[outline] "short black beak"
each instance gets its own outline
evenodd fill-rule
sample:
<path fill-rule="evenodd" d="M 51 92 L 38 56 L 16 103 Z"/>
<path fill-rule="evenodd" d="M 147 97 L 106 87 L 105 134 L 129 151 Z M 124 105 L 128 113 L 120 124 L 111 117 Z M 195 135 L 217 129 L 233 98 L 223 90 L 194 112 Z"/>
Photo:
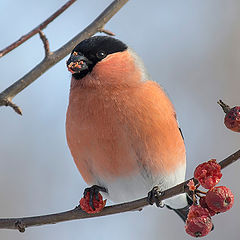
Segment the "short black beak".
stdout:
<path fill-rule="evenodd" d="M 77 52 L 73 52 L 70 57 L 67 61 L 66 63 L 69 71 L 73 74 L 75 73 L 79 73 L 84 70 L 88 69 L 88 65 L 92 63 L 92 62 L 87 59 L 83 54 Z"/>

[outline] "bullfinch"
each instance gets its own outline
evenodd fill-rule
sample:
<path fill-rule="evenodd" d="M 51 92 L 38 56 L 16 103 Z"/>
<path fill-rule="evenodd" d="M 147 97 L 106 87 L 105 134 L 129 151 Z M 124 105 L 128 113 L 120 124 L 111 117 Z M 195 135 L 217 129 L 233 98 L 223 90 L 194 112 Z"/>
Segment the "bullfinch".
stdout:
<path fill-rule="evenodd" d="M 152 204 L 156 195 L 156 185 L 158 190 L 162 191 L 183 182 L 185 178 L 186 160 L 184 140 L 178 125 L 174 108 L 171 102 L 163 90 L 156 82 L 152 81 L 145 68 L 143 63 L 134 51 L 121 41 L 109 36 L 95 36 L 80 42 L 73 50 L 67 62 L 68 69 L 72 74 L 68 109 L 66 119 L 66 135 L 69 148 L 77 167 L 86 183 L 93 186 L 86 189 L 85 194 L 90 191 L 90 202 L 96 194 L 100 191 L 109 199 L 116 203 L 129 201 L 144 197 L 149 193 L 149 202 Z M 164 202 L 168 207 L 174 210 L 185 220 L 187 215 L 189 205 L 185 193 L 169 199 Z"/>

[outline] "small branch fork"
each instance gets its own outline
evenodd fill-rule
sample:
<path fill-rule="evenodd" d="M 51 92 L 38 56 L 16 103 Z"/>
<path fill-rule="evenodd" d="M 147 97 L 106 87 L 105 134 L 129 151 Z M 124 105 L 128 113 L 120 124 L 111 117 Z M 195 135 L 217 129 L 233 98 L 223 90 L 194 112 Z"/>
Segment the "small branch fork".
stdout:
<path fill-rule="evenodd" d="M 81 32 L 74 37 L 69 41 L 57 50 L 52 53 L 49 48 L 49 43 L 42 31 L 45 27 L 65 10 L 72 4 L 77 0 L 70 0 L 61 8 L 40 25 L 11 45 L 5 49 L 0 52 L 0 57 L 4 55 L 24 42 L 32 36 L 39 33 L 44 45 L 45 53 L 45 58 L 36 66 L 24 76 L 0 93 L 0 106 L 9 106 L 13 108 L 17 114 L 22 114 L 21 109 L 15 104 L 12 101 L 13 98 L 24 89 L 27 87 L 50 68 L 64 58 L 68 54 L 69 54 L 76 45 L 83 40 L 90 37 L 98 32 L 103 32 L 109 35 L 115 35 L 109 31 L 104 29 L 105 24 L 129 1 L 127 0 L 114 0 L 98 17 Z"/>
<path fill-rule="evenodd" d="M 24 35 L 19 39 L 13 43 L 2 50 L 0 52 L 0 58 L 8 53 L 19 46 L 30 38 L 38 33 L 42 30 L 47 27 L 47 25 L 53 21 L 54 20 L 68 8 L 75 2 L 78 0 L 69 0 L 68 2 L 64 4 L 64 5 L 48 18 L 43 22 L 31 31 L 28 33 Z"/>
<path fill-rule="evenodd" d="M 10 100 L 8 99 L 2 99 L 2 103 L 4 106 L 8 106 L 12 107 L 14 111 L 20 115 L 22 115 L 22 110 L 19 108 L 21 107 L 19 107 Z"/>
<path fill-rule="evenodd" d="M 37 226 L 49 224 L 54 224 L 60 222 L 89 218 L 97 217 L 132 211 L 140 210 L 144 207 L 148 205 L 147 197 L 134 201 L 129 202 L 106 207 L 100 212 L 95 214 L 89 214 L 83 211 L 78 207 L 72 210 L 64 212 L 53 214 L 39 216 L 19 218 L 12 218 L 0 219 L 0 229 L 17 229 L 21 232 L 24 232 L 27 227 Z M 166 190 L 161 193 L 163 194 L 159 197 L 159 201 L 161 201 L 185 192 L 188 193 L 189 189 L 187 185 L 190 179 L 176 186 Z M 240 150 L 237 151 L 219 163 L 222 169 L 226 167 L 240 159 Z M 195 183 L 197 181 L 194 179 Z"/>

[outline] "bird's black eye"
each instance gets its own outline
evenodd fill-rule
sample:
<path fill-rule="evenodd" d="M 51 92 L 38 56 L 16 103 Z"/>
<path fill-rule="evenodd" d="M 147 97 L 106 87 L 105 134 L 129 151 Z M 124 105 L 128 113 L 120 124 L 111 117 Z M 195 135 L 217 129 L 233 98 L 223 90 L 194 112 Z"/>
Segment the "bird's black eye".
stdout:
<path fill-rule="evenodd" d="M 107 55 L 107 53 L 105 51 L 101 50 L 97 52 L 96 55 L 98 59 L 102 59 L 106 57 Z"/>

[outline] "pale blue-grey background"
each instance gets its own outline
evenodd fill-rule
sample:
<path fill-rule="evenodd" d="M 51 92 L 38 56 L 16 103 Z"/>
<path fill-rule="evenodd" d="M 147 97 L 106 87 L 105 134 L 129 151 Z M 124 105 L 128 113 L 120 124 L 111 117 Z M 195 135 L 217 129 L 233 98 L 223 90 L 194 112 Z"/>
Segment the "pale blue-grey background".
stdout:
<path fill-rule="evenodd" d="M 207 0 L 203 1 L 185 0 L 135 1 L 131 0 L 105 27 L 118 35 L 116 36 L 131 46 L 143 59 L 151 76 L 164 87 L 175 105 L 179 121 L 184 132 L 188 158 L 187 177 L 191 176 L 196 165 L 211 158 L 223 159 L 240 147 L 240 134 L 228 131 L 223 124 L 223 113 L 216 103 L 220 97 L 231 105 L 240 104 L 240 0 Z M 19 94 L 14 100 L 23 109 L 23 116 L 18 116 L 11 108 L 0 107 L 0 217 L 20 217 L 53 213 L 70 209 L 76 206 L 86 185 L 83 181 L 74 164 L 67 146 L 65 136 L 65 117 L 68 100 L 70 77 L 65 65 L 66 58 L 43 75 L 29 87 Z M 92 240 L 123 239 L 139 240 L 150 239 L 192 239 L 185 234 L 183 222 L 169 210 L 147 207 L 141 212 L 127 213 L 95 219 L 75 221 L 27 229 L 24 234 L 11 230 L 0 230 L 0 239 L 48 240 L 53 239 L 65 240 L 86 239 Z M 0 28 L 1 32 L 0 45 L 1 49 L 35 27 L 66 2 L 65 0 L 34 1 L 0 0 Z M 79 0 L 44 30 L 50 42 L 51 49 L 55 50 L 75 35 L 91 22 L 112 0 L 93 0 L 85 1 Z M 0 68 L 1 74 L 0 87 L 1 91 L 26 73 L 44 57 L 44 51 L 39 37 L 35 36 L 20 47 L 0 59 Z M 239 239 L 240 212 L 239 201 L 240 194 L 239 179 L 240 164 L 236 163 L 225 170 L 221 184 L 229 186 L 235 194 L 236 202 L 232 210 L 220 216 L 214 217 L 215 229 L 206 239 Z"/>

